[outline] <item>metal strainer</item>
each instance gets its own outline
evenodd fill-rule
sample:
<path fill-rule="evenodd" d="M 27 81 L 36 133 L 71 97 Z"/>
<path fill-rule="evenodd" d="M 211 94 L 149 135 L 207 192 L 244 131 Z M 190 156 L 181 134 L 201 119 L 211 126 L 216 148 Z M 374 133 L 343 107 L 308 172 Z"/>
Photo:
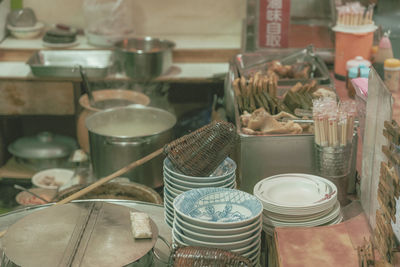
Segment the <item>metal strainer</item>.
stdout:
<path fill-rule="evenodd" d="M 201 128 L 172 142 L 164 148 L 164 152 L 177 169 L 184 174 L 192 176 L 209 176 L 226 158 L 232 149 L 236 139 L 236 134 L 235 127 L 230 123 L 218 121 Z"/>

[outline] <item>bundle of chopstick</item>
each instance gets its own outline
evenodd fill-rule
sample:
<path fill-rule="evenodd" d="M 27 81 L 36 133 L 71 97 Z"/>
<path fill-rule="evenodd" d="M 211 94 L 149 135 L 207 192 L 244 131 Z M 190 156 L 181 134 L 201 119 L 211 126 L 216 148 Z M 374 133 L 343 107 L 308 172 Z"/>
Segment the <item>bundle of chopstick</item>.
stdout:
<path fill-rule="evenodd" d="M 334 98 L 321 98 L 313 101 L 313 116 L 315 132 L 315 143 L 324 147 L 334 147 L 345 146 L 352 143 L 354 128 L 354 124 L 356 113 L 356 105 L 354 101 L 345 101 L 338 104 Z"/>
<path fill-rule="evenodd" d="M 238 107 L 241 112 L 245 111 L 252 112 L 258 108 L 263 107 L 271 114 L 275 114 L 278 109 L 279 102 L 276 99 L 278 76 L 274 72 L 270 71 L 264 74 L 260 71 L 252 75 L 250 75 L 247 80 L 244 76 L 235 79 L 232 83 L 236 98 Z"/>
<path fill-rule="evenodd" d="M 344 26 L 354 26 L 369 25 L 374 23 L 372 21 L 374 5 L 372 4 L 367 7 L 362 6 L 359 2 L 350 2 L 343 5 L 337 7 L 337 25 Z"/>

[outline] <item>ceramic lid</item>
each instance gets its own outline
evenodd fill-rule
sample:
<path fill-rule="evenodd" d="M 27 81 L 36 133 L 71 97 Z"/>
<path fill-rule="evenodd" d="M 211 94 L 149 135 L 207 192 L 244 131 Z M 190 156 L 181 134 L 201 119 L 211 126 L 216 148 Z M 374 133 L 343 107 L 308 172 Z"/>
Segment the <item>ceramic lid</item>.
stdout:
<path fill-rule="evenodd" d="M 72 138 L 66 136 L 58 135 L 48 132 L 42 132 L 34 136 L 23 137 L 10 144 L 8 148 L 9 152 L 15 156 L 23 158 L 36 159 L 43 159 L 58 158 L 67 157 L 77 148 L 76 141 Z"/>

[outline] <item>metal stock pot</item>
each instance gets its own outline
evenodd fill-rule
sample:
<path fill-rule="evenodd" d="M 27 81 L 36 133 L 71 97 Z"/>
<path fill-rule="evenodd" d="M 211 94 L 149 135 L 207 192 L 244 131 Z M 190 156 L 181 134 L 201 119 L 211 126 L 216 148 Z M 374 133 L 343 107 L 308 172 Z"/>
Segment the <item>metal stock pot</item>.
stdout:
<path fill-rule="evenodd" d="M 137 105 L 110 109 L 98 112 L 89 116 L 86 120 L 86 126 L 89 132 L 90 151 L 94 176 L 100 178 L 108 175 L 136 160 L 140 159 L 149 154 L 162 147 L 173 139 L 173 128 L 176 123 L 176 117 L 172 114 L 164 110 L 156 108 Z M 153 188 L 157 188 L 163 186 L 162 167 L 163 156 L 158 156 L 150 161 L 124 174 L 124 177 L 129 177 L 132 181 L 143 184 Z"/>

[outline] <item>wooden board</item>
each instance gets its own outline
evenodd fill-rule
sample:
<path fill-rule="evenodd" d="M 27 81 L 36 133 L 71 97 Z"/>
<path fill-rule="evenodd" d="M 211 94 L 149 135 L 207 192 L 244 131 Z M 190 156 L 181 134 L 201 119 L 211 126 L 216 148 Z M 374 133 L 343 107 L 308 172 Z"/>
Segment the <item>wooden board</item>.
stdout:
<path fill-rule="evenodd" d="M 0 81 L 0 115 L 41 115 L 45 114 L 50 115 L 73 115 L 75 111 L 74 94 L 73 84 L 69 82 L 58 82 L 8 81 Z"/>

